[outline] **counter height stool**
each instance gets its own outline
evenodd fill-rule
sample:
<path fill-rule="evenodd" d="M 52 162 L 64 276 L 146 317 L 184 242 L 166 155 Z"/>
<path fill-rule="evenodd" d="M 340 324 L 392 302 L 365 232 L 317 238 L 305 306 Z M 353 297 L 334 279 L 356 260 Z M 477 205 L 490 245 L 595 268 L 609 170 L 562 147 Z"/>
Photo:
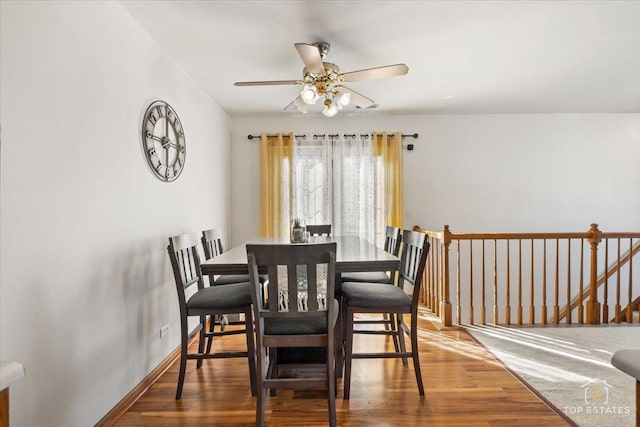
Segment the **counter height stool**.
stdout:
<path fill-rule="evenodd" d="M 402 251 L 397 284 L 343 282 L 341 286 L 343 322 L 345 343 L 344 399 L 348 400 L 350 396 L 351 368 L 353 359 L 369 358 L 402 358 L 405 365 L 408 357 L 412 357 L 415 374 L 420 395 L 424 397 L 424 390 L 420 367 L 417 330 L 420 285 L 426 262 L 426 258 L 430 247 L 425 234 L 404 229 L 402 233 Z M 353 333 L 371 333 L 396 336 L 401 351 L 374 353 L 353 353 Z M 388 313 L 396 317 L 395 327 L 390 330 L 362 331 L 354 331 L 354 318 L 357 313 Z M 406 350 L 404 338 L 405 333 L 411 337 L 411 351 Z M 410 328 L 403 320 L 403 314 L 410 314 Z M 406 293 L 410 290 L 405 288 L 406 284 L 412 285 L 411 296 Z"/>
<path fill-rule="evenodd" d="M 613 354 L 611 361 L 612 365 L 623 372 L 635 378 L 636 382 L 636 427 L 640 427 L 640 350 L 618 350 Z"/>
<path fill-rule="evenodd" d="M 287 244 L 247 244 L 246 248 L 251 280 L 257 343 L 257 384 L 256 426 L 265 426 L 266 391 L 280 389 L 324 389 L 328 391 L 329 426 L 336 426 L 335 387 L 335 354 L 334 331 L 338 314 L 338 304 L 334 297 L 335 291 L 335 268 L 337 243 L 291 245 Z M 279 363 L 277 350 L 287 348 L 292 349 L 325 347 L 324 362 L 318 364 L 317 369 L 298 377 L 279 377 L 280 368 L 295 369 L 295 365 Z M 258 277 L 258 268 L 268 270 L 269 280 L 268 290 L 269 300 L 265 305 L 260 302 L 260 284 Z M 306 362 L 304 368 L 315 366 Z M 267 353 L 270 362 L 267 368 Z"/>
<path fill-rule="evenodd" d="M 176 400 L 181 398 L 186 368 L 186 362 L 190 359 L 197 359 L 197 369 L 201 367 L 204 359 L 217 358 L 244 357 L 248 359 L 251 394 L 255 396 L 256 388 L 256 367 L 252 308 L 251 287 L 249 283 L 237 283 L 205 287 L 201 271 L 198 250 L 198 238 L 196 234 L 185 234 L 169 238 L 169 244 L 167 248 L 171 262 L 177 289 L 181 324 L 181 344 L 180 367 L 176 396 Z M 206 325 L 207 316 L 230 314 L 239 313 L 244 314 L 245 329 L 222 332 L 206 332 Z M 214 337 L 229 334 L 246 334 L 247 351 L 210 352 L 211 342 Z M 188 343 L 189 339 L 188 316 L 198 316 L 200 320 L 197 327 L 200 335 L 197 353 L 188 353 Z M 193 289 L 194 293 L 187 299 L 186 289 Z M 207 339 L 207 352 L 204 351 Z"/>

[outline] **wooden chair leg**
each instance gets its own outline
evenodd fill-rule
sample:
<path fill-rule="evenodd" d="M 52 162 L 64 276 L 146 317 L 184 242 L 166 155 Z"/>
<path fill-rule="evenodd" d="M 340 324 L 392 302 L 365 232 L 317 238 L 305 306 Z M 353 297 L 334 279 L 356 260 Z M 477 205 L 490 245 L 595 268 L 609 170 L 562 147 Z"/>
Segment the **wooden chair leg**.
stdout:
<path fill-rule="evenodd" d="M 268 374 L 266 364 L 266 348 L 262 347 L 262 345 L 259 341 L 256 348 L 257 358 L 257 386 L 256 419 L 256 426 L 260 427 L 264 427 L 265 421 L 267 390 L 265 387 L 264 380 Z"/>
<path fill-rule="evenodd" d="M 256 419 L 256 427 L 265 427 L 266 405 L 267 391 L 265 388 L 261 388 L 258 392 L 257 396 Z"/>
<path fill-rule="evenodd" d="M 388 313 L 384 313 L 383 316 L 383 320 L 385 321 L 384 325 L 384 329 L 388 331 L 391 330 L 391 316 L 393 316 L 393 314 Z"/>
<path fill-rule="evenodd" d="M 403 313 L 397 313 L 396 335 L 399 342 L 400 351 L 406 354 L 406 347 L 404 338 L 404 334 Z M 404 366 L 408 366 L 408 362 L 407 357 L 402 357 L 402 362 Z"/>
<path fill-rule="evenodd" d="M 352 358 L 353 342 L 354 314 L 348 307 L 344 317 L 345 327 L 345 368 L 343 384 L 344 388 L 343 400 L 349 400 L 350 396 L 351 369 L 352 367 Z"/>
<path fill-rule="evenodd" d="M 384 314 L 389 316 L 389 321 L 390 331 L 398 330 L 398 326 L 396 320 L 396 316 L 393 312 L 388 314 Z M 399 351 L 400 353 L 399 342 L 397 335 L 393 334 L 391 334 L 391 338 L 393 339 L 394 348 L 397 354 Z"/>
<path fill-rule="evenodd" d="M 212 346 L 213 340 L 213 334 L 215 330 L 216 317 L 217 316 L 213 315 L 209 317 L 209 333 L 210 335 L 207 340 L 206 351 L 207 354 L 210 354 Z"/>
<path fill-rule="evenodd" d="M 346 309 L 345 301 L 340 300 L 340 307 L 336 324 L 335 335 L 336 351 L 335 368 L 336 378 L 342 378 L 343 374 L 344 362 L 344 327 L 345 317 L 343 314 Z"/>
<path fill-rule="evenodd" d="M 245 313 L 245 323 L 247 347 L 247 354 L 250 376 L 251 392 L 252 396 L 256 396 L 257 392 L 257 384 L 256 349 L 255 345 L 252 312 L 250 307 Z"/>
<path fill-rule="evenodd" d="M 329 341 L 327 344 L 326 353 L 326 365 L 328 385 L 328 404 L 330 427 L 336 427 L 337 423 L 336 418 L 336 402 L 335 404 L 336 390 L 335 365 L 335 355 L 334 342 Z"/>
<path fill-rule="evenodd" d="M 269 358 L 269 362 L 266 375 L 266 378 L 277 378 L 277 358 L 278 348 L 269 348 L 268 350 Z M 270 396 L 274 398 L 277 394 L 277 389 L 271 387 L 270 392 Z"/>
<path fill-rule="evenodd" d="M 200 328 L 199 335 L 198 351 L 201 355 L 204 353 L 206 341 L 207 340 L 206 333 L 206 321 L 207 317 L 207 315 L 200 316 Z M 204 358 L 198 358 L 197 361 L 197 369 L 201 369 L 203 362 Z"/>
<path fill-rule="evenodd" d="M 411 323 L 411 350 L 413 361 L 414 369 L 416 377 L 418 388 L 420 396 L 425 396 L 421 372 L 419 357 L 417 325 L 417 314 L 412 314 Z"/>
<path fill-rule="evenodd" d="M 187 355 L 188 335 L 187 328 L 187 319 L 182 317 L 181 326 L 181 351 L 179 373 L 177 388 L 176 393 L 176 400 L 181 399 L 186 369 Z"/>

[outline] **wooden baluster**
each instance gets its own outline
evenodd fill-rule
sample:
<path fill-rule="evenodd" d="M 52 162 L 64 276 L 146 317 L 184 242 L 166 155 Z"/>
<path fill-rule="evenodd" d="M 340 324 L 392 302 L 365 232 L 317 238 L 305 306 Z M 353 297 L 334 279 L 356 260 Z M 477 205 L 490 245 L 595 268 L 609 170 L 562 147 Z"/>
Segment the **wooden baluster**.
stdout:
<path fill-rule="evenodd" d="M 566 315 L 566 323 L 571 325 L 572 321 L 571 296 L 571 239 L 568 239 L 567 250 L 567 292 Z"/>
<path fill-rule="evenodd" d="M 440 314 L 440 320 L 444 326 L 451 326 L 452 322 L 451 320 L 452 316 L 452 309 L 450 301 L 450 279 L 449 275 L 450 271 L 449 260 L 449 248 L 451 241 L 451 234 L 449 230 L 449 226 L 445 224 L 443 234 L 444 238 L 443 245 L 443 273 L 444 285 L 441 291 Z"/>
<path fill-rule="evenodd" d="M 481 292 L 482 296 L 481 315 L 481 324 L 484 325 L 486 324 L 486 288 L 485 265 L 485 241 L 486 240 L 482 239 L 482 283 Z"/>
<path fill-rule="evenodd" d="M 432 258 L 432 274 L 430 290 L 429 295 L 429 304 L 431 311 L 435 314 L 436 310 L 434 305 L 435 297 L 435 292 L 438 286 L 440 286 L 439 282 L 439 278 L 437 274 L 437 253 L 441 244 L 441 239 L 438 239 L 436 244 L 433 249 L 433 253 L 431 254 Z"/>
<path fill-rule="evenodd" d="M 474 303 L 473 280 L 473 240 L 469 240 L 469 248 L 470 254 L 469 258 L 470 290 L 469 313 L 470 317 L 468 322 L 473 325 L 474 323 L 474 308 L 473 301 Z"/>
<path fill-rule="evenodd" d="M 510 241 L 511 240 L 507 239 L 507 267 L 506 278 L 507 276 L 506 285 L 506 296 L 505 321 L 507 325 L 510 325 L 511 321 L 510 293 Z"/>
<path fill-rule="evenodd" d="M 522 240 L 518 238 L 518 278 L 518 298 L 517 317 L 517 321 L 518 325 L 522 325 L 523 321 L 522 293 Z"/>
<path fill-rule="evenodd" d="M 497 241 L 498 240 L 494 239 L 494 254 L 493 277 L 493 323 L 497 325 L 498 323 L 498 289 L 497 266 Z"/>
<path fill-rule="evenodd" d="M 608 275 L 609 257 L 609 241 L 608 237 L 605 241 L 605 270 L 604 274 L 607 275 L 604 282 L 603 287 L 604 294 L 603 299 L 602 313 L 603 319 L 602 318 L 603 323 L 609 323 L 608 302 L 608 279 L 609 279 Z"/>
<path fill-rule="evenodd" d="M 535 284 L 534 277 L 534 239 L 531 239 L 531 266 L 530 277 L 531 275 L 530 282 L 530 295 L 529 318 L 529 324 L 535 324 L 534 305 L 534 282 Z"/>
<path fill-rule="evenodd" d="M 443 285 L 442 267 L 441 262 L 442 256 L 441 258 L 443 244 L 438 246 L 436 252 L 435 250 L 436 256 L 436 266 L 437 286 L 434 288 L 433 299 L 434 312 L 436 316 L 440 316 L 439 292 Z M 442 242 L 444 242 L 444 238 Z"/>
<path fill-rule="evenodd" d="M 626 312 L 627 323 L 633 323 L 633 312 L 632 308 L 633 296 L 633 292 L 632 294 L 633 288 L 632 280 L 633 274 L 633 263 L 630 258 L 629 264 L 628 287 L 628 304 Z M 631 254 L 633 247 L 633 240 L 631 237 L 629 240 L 629 253 Z"/>
<path fill-rule="evenodd" d="M 584 265 L 584 239 L 580 239 L 580 269 L 579 284 L 580 286 L 579 291 L 579 295 L 578 316 L 578 324 L 584 324 L 583 317 L 583 305 L 584 293 L 583 289 L 584 285 L 583 271 Z"/>
<path fill-rule="evenodd" d="M 546 325 L 547 323 L 547 307 L 546 303 L 547 299 L 547 256 L 546 243 L 546 239 L 543 239 L 543 270 L 542 293 L 542 302 L 541 311 L 542 323 Z"/>
<path fill-rule="evenodd" d="M 615 316 L 614 320 L 617 324 L 621 323 L 621 304 L 620 306 L 621 292 L 620 278 L 621 270 L 620 272 L 621 266 L 621 261 L 620 257 L 621 253 L 621 240 L 619 237 L 617 240 L 617 266 L 616 289 L 616 298 L 615 311 L 614 316 Z"/>
<path fill-rule="evenodd" d="M 559 240 L 560 239 L 556 238 L 556 249 L 555 254 L 556 252 L 555 263 L 555 290 L 554 295 L 555 301 L 554 299 L 553 314 L 554 319 L 553 322 L 555 325 L 559 324 Z"/>
<path fill-rule="evenodd" d="M 597 277 L 598 273 L 598 259 L 597 255 L 598 245 L 601 240 L 602 233 L 598 228 L 597 224 L 593 223 L 589 231 L 590 235 L 589 240 L 591 248 L 590 273 L 590 280 L 589 289 L 590 297 L 587 303 L 587 323 L 592 324 L 600 324 L 600 304 L 598 301 Z"/>
<path fill-rule="evenodd" d="M 461 314 L 461 302 L 460 304 L 461 296 L 461 288 L 460 265 L 460 240 L 457 240 L 457 257 L 456 261 L 457 275 L 456 279 L 457 297 L 457 308 L 456 313 L 457 323 L 460 324 L 462 323 Z"/>

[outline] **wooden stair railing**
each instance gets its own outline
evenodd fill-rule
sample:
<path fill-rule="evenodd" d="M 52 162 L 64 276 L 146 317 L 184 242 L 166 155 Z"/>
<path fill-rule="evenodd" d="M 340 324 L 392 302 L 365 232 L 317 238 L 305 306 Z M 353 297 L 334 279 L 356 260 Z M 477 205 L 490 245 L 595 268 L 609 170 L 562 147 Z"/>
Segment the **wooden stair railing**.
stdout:
<path fill-rule="evenodd" d="M 613 262 L 605 273 L 601 274 L 596 283 L 596 288 L 599 289 L 604 285 L 608 285 L 608 279 L 619 273 L 622 267 L 629 263 L 636 254 L 640 253 L 640 241 L 635 246 L 622 257 L 618 257 L 618 259 Z M 574 297 L 570 305 L 570 309 L 565 308 L 560 312 L 559 319 L 561 321 L 567 317 L 567 313 L 582 305 L 585 299 L 589 294 L 589 289 L 587 286 L 579 296 Z M 620 317 L 620 304 L 618 303 L 615 310 L 616 316 L 610 321 L 617 323 L 624 322 L 626 317 Z M 603 314 L 602 319 L 603 323 L 609 323 L 607 298 L 603 302 Z M 608 237 L 605 237 L 605 263 L 609 266 L 608 257 Z M 608 296 L 608 292 L 604 292 L 604 296 Z M 625 314 L 626 308 L 621 311 Z M 608 236 L 604 232 L 602 236 Z"/>
<path fill-rule="evenodd" d="M 640 311 L 640 297 L 638 297 L 624 309 L 621 312 L 619 322 L 616 322 L 615 316 L 611 321 L 617 323 L 624 322 L 631 323 L 634 321 L 633 314 L 635 312 Z"/>
<path fill-rule="evenodd" d="M 489 322 L 488 315 L 492 315 L 492 323 L 521 324 L 574 323 L 573 312 L 577 323 L 597 324 L 609 321 L 609 300 L 615 299 L 615 322 L 622 321 L 620 301 L 623 291 L 627 292 L 628 303 L 626 319 L 632 319 L 634 284 L 636 296 L 640 291 L 639 273 L 634 283 L 633 268 L 640 269 L 640 243 L 640 232 L 620 233 L 604 233 L 593 223 L 587 232 L 569 233 L 452 233 L 447 225 L 440 231 L 425 230 L 416 225 L 413 229 L 427 234 L 432 247 L 427 262 L 427 269 L 423 277 L 422 303 L 438 317 L 446 327 L 454 322 L 476 324 L 478 312 L 480 324 Z M 609 240 L 617 243 L 616 263 L 609 268 Z M 628 242 L 628 254 L 622 257 L 620 247 L 623 240 Z M 449 251 L 452 243 L 456 262 L 450 261 Z M 451 293 L 450 277 L 455 277 L 455 293 Z M 598 247 L 604 239 L 605 254 L 598 253 Z M 609 281 L 615 276 L 617 283 L 609 290 Z M 597 265 L 607 266 L 608 270 L 601 274 Z M 481 259 L 474 263 L 474 252 Z M 452 306 L 456 306 L 455 317 L 452 312 Z"/>

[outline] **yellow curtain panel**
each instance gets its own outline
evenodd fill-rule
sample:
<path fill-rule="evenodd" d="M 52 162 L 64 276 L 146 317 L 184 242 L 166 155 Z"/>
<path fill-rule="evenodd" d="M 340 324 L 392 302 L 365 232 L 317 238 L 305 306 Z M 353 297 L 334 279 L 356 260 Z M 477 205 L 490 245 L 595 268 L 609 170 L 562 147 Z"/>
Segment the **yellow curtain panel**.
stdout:
<path fill-rule="evenodd" d="M 293 133 L 285 134 L 281 133 L 273 134 L 262 133 L 260 143 L 260 221 L 260 236 L 267 237 L 288 236 L 288 230 L 285 219 L 289 217 L 288 204 L 290 191 L 288 187 L 289 179 L 283 180 L 284 175 L 291 173 L 291 165 L 293 153 Z"/>
<path fill-rule="evenodd" d="M 373 150 L 374 156 L 381 158 L 384 164 L 385 212 L 385 223 L 397 227 L 402 228 L 403 218 L 403 172 L 402 149 L 402 135 L 400 131 L 390 135 L 385 132 L 379 133 L 375 132 L 372 134 Z"/>

